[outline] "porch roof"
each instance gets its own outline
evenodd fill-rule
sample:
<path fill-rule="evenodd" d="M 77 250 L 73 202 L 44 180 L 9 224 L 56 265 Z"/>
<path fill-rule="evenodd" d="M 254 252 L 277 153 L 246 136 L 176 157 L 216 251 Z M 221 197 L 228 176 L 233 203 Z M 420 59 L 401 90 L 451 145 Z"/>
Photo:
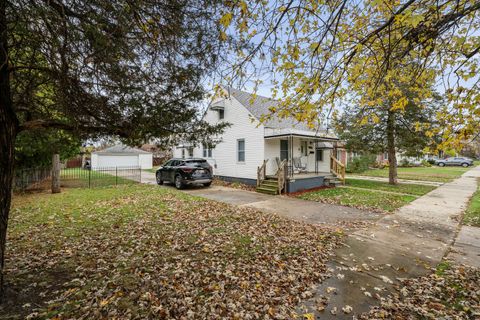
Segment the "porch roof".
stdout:
<path fill-rule="evenodd" d="M 267 139 L 277 138 L 284 137 L 300 137 L 313 139 L 321 141 L 336 141 L 340 140 L 334 135 L 323 132 L 301 130 L 290 128 L 279 129 L 273 128 L 264 128 L 264 138 Z"/>

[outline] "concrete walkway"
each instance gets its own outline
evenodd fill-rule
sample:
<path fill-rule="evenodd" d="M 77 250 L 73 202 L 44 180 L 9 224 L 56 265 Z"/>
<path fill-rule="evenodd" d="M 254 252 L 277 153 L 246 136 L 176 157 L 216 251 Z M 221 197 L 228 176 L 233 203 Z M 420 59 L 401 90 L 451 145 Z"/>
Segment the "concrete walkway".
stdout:
<path fill-rule="evenodd" d="M 334 276 L 326 280 L 317 290 L 315 297 L 305 303 L 305 312 L 311 312 L 323 319 L 352 319 L 352 314 L 344 314 L 341 309 L 346 305 L 353 307 L 353 313 L 357 314 L 367 311 L 373 305 L 378 305 L 377 295 L 382 296 L 389 292 L 400 279 L 419 276 L 430 272 L 430 268 L 439 263 L 449 251 L 459 231 L 461 216 L 471 196 L 477 189 L 477 176 L 480 176 L 480 167 L 472 169 L 455 181 L 445 184 L 399 209 L 395 214 L 383 217 L 371 228 L 354 232 L 348 236 L 343 247 L 338 249 L 330 265 Z M 468 254 L 463 262 L 471 261 L 475 264 L 479 263 L 478 231 L 463 227 L 461 232 L 472 236 L 459 237 L 457 241 L 463 245 L 468 245 Z M 330 302 L 323 312 L 315 311 L 315 300 L 322 296 L 328 297 Z M 476 243 L 468 243 L 473 237 L 477 237 Z M 337 311 L 337 316 L 331 314 L 335 307 Z M 336 288 L 334 293 L 331 288 Z"/>
<path fill-rule="evenodd" d="M 433 186 L 440 186 L 444 184 L 443 182 L 426 181 L 414 180 L 402 179 L 398 179 L 399 184 L 400 183 L 407 184 L 415 184 Z M 374 181 L 387 182 L 390 180 L 389 179 L 385 177 L 361 176 L 363 175 L 353 175 L 347 174 L 347 179 L 349 178 L 354 179 L 365 180 Z"/>
<path fill-rule="evenodd" d="M 209 188 L 189 188 L 184 190 L 186 193 L 218 201 L 241 206 L 246 206 L 269 212 L 273 212 L 294 220 L 305 222 L 313 224 L 345 225 L 368 221 L 373 222 L 384 216 L 382 214 L 354 208 L 330 204 L 326 204 L 284 196 L 273 196 L 254 192 L 218 186 L 213 186 Z"/>

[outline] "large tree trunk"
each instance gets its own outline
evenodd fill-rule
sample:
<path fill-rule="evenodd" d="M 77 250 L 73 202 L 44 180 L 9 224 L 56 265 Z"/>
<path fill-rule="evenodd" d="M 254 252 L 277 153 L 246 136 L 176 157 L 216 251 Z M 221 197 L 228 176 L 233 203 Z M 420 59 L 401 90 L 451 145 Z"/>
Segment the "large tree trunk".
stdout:
<path fill-rule="evenodd" d="M 61 192 L 60 187 L 60 159 L 59 154 L 54 154 L 52 158 L 52 179 L 51 192 L 54 193 L 59 193 Z"/>
<path fill-rule="evenodd" d="M 10 89 L 8 62 L 7 28 L 6 19 L 6 1 L 0 1 L 0 96 L 0 302 L 4 294 L 4 268 L 7 228 L 11 199 L 14 159 L 14 144 L 18 126 L 18 122 L 12 104 Z"/>
<path fill-rule="evenodd" d="M 397 164 L 395 144 L 395 112 L 388 110 L 387 127 L 387 147 L 389 166 L 389 184 L 397 184 Z"/>

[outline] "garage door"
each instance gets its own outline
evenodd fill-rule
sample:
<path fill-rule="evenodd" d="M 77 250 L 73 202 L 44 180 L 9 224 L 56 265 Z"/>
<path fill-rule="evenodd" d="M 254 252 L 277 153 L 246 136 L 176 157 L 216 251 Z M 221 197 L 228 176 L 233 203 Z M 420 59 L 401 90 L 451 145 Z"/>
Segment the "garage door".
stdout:
<path fill-rule="evenodd" d="M 98 158 L 98 167 L 138 167 L 139 163 L 138 162 L 138 156 L 103 156 L 99 155 Z"/>

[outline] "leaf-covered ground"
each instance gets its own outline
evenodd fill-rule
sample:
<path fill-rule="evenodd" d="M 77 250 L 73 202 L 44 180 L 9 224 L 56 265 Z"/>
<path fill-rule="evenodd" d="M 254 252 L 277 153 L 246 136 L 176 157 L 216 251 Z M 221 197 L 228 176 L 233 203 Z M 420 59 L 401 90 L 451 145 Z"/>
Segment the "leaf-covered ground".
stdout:
<path fill-rule="evenodd" d="M 216 178 L 213 181 L 213 185 L 216 186 L 220 186 L 233 188 L 242 190 L 251 191 L 255 191 L 256 187 L 255 185 L 249 185 L 237 182 L 229 182 Z"/>
<path fill-rule="evenodd" d="M 8 300 L 0 314 L 6 318 L 77 319 L 150 319 L 255 319 L 262 318 L 281 319 L 292 318 L 296 305 L 310 294 L 312 286 L 322 281 L 328 273 L 325 263 L 341 236 L 339 231 L 289 221 L 278 216 L 192 197 L 173 190 L 144 185 L 132 185 L 108 188 L 90 189 L 71 189 L 59 194 L 35 194 L 15 197 L 9 228 L 6 273 Z"/>
<path fill-rule="evenodd" d="M 433 273 L 427 276 L 423 277 L 404 280 L 398 291 L 382 301 L 380 307 L 375 307 L 367 314 L 363 314 L 359 319 L 392 319 L 396 320 L 425 319 L 480 319 L 480 270 L 475 268 L 464 266 L 454 266 L 447 262 L 442 262 Z"/>

